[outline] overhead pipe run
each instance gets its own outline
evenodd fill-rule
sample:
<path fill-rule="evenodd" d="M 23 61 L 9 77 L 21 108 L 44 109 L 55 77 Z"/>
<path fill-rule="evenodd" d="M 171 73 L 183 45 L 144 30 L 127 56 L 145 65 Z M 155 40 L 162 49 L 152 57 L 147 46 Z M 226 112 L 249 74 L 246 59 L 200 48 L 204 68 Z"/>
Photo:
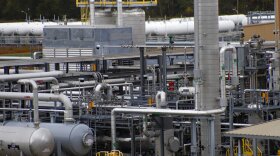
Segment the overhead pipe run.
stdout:
<path fill-rule="evenodd" d="M 64 122 L 69 123 L 67 122 L 72 122 L 74 121 L 73 114 L 73 108 L 72 103 L 68 97 L 66 95 L 62 94 L 57 95 L 55 94 L 45 94 L 42 93 L 38 94 L 38 101 L 57 101 L 62 102 L 65 108 L 64 118 Z M 34 98 L 33 94 L 32 93 L 28 93 L 10 92 L 0 92 L 0 99 L 10 99 L 27 100 L 33 100 Z"/>
<path fill-rule="evenodd" d="M 61 77 L 65 74 L 64 73 L 63 71 L 52 71 L 50 72 L 46 72 L 30 73 L 18 74 L 2 75 L 0 77 L 0 82 L 11 81 L 16 81 L 20 79 L 29 79 L 34 78 L 51 77 Z"/>
<path fill-rule="evenodd" d="M 132 107 L 130 108 L 116 108 L 111 111 L 111 127 L 112 145 L 112 150 L 116 150 L 116 144 L 117 146 L 116 137 L 116 114 L 120 113 L 133 114 L 143 114 L 143 115 L 147 114 L 162 115 L 181 116 L 199 117 L 206 116 L 212 116 L 216 114 L 220 114 L 225 112 L 226 108 L 227 107 L 221 107 L 220 109 L 208 110 L 203 111 L 191 110 L 178 110 L 164 109 L 146 108 L 140 108 Z"/>
<path fill-rule="evenodd" d="M 50 82 L 54 85 L 50 88 L 52 88 L 52 90 L 56 90 L 56 92 L 59 88 L 59 84 L 58 80 L 54 77 L 45 77 L 41 78 L 33 78 L 32 80 L 36 81 L 35 82 L 40 84 L 46 82 Z"/>
<path fill-rule="evenodd" d="M 32 80 L 33 80 L 37 83 L 50 82 L 54 84 L 55 85 L 59 85 L 59 84 L 58 80 L 54 77 L 45 77 L 41 78 L 32 78 Z"/>
<path fill-rule="evenodd" d="M 76 86 L 74 87 L 79 86 L 85 86 L 96 85 L 98 82 L 94 80 L 92 81 L 86 81 L 82 82 L 78 81 L 66 81 L 67 84 L 69 84 L 69 86 Z M 103 83 L 113 84 L 118 83 L 124 83 L 127 81 L 123 78 L 119 78 L 117 79 L 107 79 L 103 80 Z"/>

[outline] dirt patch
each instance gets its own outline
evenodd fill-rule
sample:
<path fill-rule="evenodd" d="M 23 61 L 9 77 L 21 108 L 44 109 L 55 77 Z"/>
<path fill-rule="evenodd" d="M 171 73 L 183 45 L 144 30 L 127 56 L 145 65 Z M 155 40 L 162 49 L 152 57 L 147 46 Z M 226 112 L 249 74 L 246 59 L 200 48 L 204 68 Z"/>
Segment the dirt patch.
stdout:
<path fill-rule="evenodd" d="M 19 55 L 26 54 L 30 54 L 32 52 L 37 51 L 41 51 L 42 49 L 41 45 L 40 47 L 38 46 L 34 47 L 22 46 L 20 47 L 0 47 L 0 55 L 12 55 L 21 54 Z"/>

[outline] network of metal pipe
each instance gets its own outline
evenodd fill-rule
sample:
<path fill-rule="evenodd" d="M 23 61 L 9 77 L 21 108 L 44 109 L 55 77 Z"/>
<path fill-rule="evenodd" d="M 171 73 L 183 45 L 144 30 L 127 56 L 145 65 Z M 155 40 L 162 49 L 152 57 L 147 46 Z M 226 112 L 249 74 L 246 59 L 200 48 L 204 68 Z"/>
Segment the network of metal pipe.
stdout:
<path fill-rule="evenodd" d="M 280 109 L 279 105 L 280 95 L 278 83 L 279 61 L 278 54 L 271 49 L 271 42 L 265 42 L 259 37 L 253 37 L 251 41 L 239 44 L 219 43 L 219 31 L 218 0 L 194 0 L 194 6 L 195 18 L 191 20 L 193 25 L 194 37 L 194 42 L 172 43 L 158 42 L 145 45 L 106 45 L 115 50 L 119 48 L 139 50 L 140 54 L 136 56 L 116 56 L 115 53 L 85 61 L 85 58 L 67 58 L 61 62 L 45 59 L 42 66 L 40 59 L 28 62 L 28 70 L 22 65 L 4 65 L 3 74 L 0 75 L 0 119 L 3 123 L 0 127 L 0 134 L 1 146 L 0 155 L 22 156 L 87 156 L 98 155 L 105 151 L 112 154 L 117 151 L 128 155 L 163 156 L 175 156 L 180 155 L 205 156 L 234 155 L 234 149 L 238 149 L 238 154 L 242 155 L 240 139 L 229 138 L 222 135 L 223 132 L 239 127 L 243 127 L 277 118 Z M 116 8 L 118 13 L 114 29 L 118 30 L 126 26 L 123 14 L 123 0 L 116 0 Z M 95 0 L 89 0 L 90 24 L 94 28 L 97 23 L 95 17 Z M 254 140 L 252 153 L 256 154 L 257 145 L 270 150 L 266 155 L 275 154 L 275 150 L 261 142 Z M 236 15 L 235 25 L 242 23 L 243 16 Z M 181 19 L 172 19 L 170 23 L 179 23 Z M 75 64 L 75 70 L 69 70 L 69 64 Z M 177 35 L 182 33 L 175 30 L 171 33 Z M 63 52 L 58 49 L 53 50 L 59 54 Z M 165 31 L 158 34 L 163 36 Z M 276 141 L 271 144 L 280 144 Z M 95 46 L 99 52 L 99 46 Z"/>

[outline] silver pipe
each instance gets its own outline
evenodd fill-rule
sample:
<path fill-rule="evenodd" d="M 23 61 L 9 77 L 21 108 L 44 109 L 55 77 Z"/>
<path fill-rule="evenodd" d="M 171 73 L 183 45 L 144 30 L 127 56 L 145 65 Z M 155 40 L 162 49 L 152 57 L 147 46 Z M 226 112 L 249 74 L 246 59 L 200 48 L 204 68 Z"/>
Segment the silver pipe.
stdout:
<path fill-rule="evenodd" d="M 42 70 L 31 70 L 19 69 L 19 74 L 26 73 L 32 73 L 45 72 Z M 9 73 L 12 74 L 16 74 L 15 71 L 15 69 L 11 69 L 13 68 L 9 69 Z M 4 74 L 4 69 L 0 69 L 0 74 Z"/>
<path fill-rule="evenodd" d="M 245 89 L 244 92 L 269 92 L 271 90 L 267 89 Z"/>
<path fill-rule="evenodd" d="M 216 114 L 220 114 L 224 112 L 226 109 L 226 107 L 221 107 L 220 109 L 208 110 L 201 111 L 193 110 L 177 110 L 163 109 L 145 108 L 134 108 L 136 109 L 128 108 L 116 108 L 111 111 L 111 127 L 112 145 L 112 150 L 116 150 L 116 114 L 119 113 L 123 113 L 142 114 L 148 114 L 163 115 L 182 116 L 199 117 L 204 116 L 208 116 Z"/>
<path fill-rule="evenodd" d="M 20 79 L 38 78 L 45 77 L 60 77 L 64 75 L 64 72 L 62 71 L 53 71 L 49 72 L 44 72 L 32 73 L 16 74 L 5 75 L 1 75 L 0 80 L 0 81 L 4 82 L 5 81 L 16 81 Z"/>
<path fill-rule="evenodd" d="M 101 93 L 101 90 L 104 89 L 108 89 L 107 94 L 108 101 L 109 100 L 111 100 L 112 94 L 112 89 L 111 85 L 104 83 L 100 83 L 102 84 L 98 84 L 95 89 L 95 93 L 97 97 L 100 97 Z"/>
<path fill-rule="evenodd" d="M 94 4 L 95 0 L 90 0 L 90 25 L 93 26 L 95 25 L 95 8 Z"/>
<path fill-rule="evenodd" d="M 36 111 L 34 109 L 22 108 L 0 108 L 0 110 L 16 111 Z M 65 113 L 65 111 L 64 110 L 60 110 L 48 109 L 38 109 L 39 112 L 60 112 Z"/>
<path fill-rule="evenodd" d="M 59 85 L 59 84 L 58 80 L 54 77 L 44 77 L 40 78 L 33 78 L 31 79 L 38 83 L 45 82 L 50 82 L 54 84 L 55 85 Z"/>
<path fill-rule="evenodd" d="M 39 115 L 38 108 L 39 110 L 38 103 L 38 88 L 37 84 L 34 80 L 30 79 L 21 79 L 17 81 L 19 82 L 17 83 L 22 84 L 30 84 L 32 86 L 33 92 L 33 100 L 34 116 L 34 124 L 35 128 L 39 128 L 39 123 L 40 125 L 39 119 Z"/>
<path fill-rule="evenodd" d="M 94 85 L 99 82 L 97 82 L 95 80 L 91 81 L 86 81 L 82 82 L 78 81 L 66 81 L 66 83 L 67 83 L 71 86 L 85 86 Z M 124 83 L 126 82 L 124 78 L 120 78 L 118 79 L 107 79 L 102 81 L 105 83 L 111 84 L 118 83 Z"/>
<path fill-rule="evenodd" d="M 163 91 L 158 91 L 158 94 L 157 92 L 155 99 L 156 97 L 155 101 L 156 99 L 156 107 L 159 108 L 165 107 L 167 105 L 166 100 L 166 93 Z"/>
<path fill-rule="evenodd" d="M 42 52 L 34 52 L 33 55 L 33 59 L 40 59 L 38 56 L 42 55 Z"/>
<path fill-rule="evenodd" d="M 232 66 L 233 74 L 232 79 L 234 83 L 233 84 L 235 87 L 238 83 L 238 77 L 237 60 L 237 55 L 236 48 L 233 46 L 229 45 L 221 48 L 220 53 L 220 77 L 221 77 L 220 81 L 221 97 L 221 101 L 220 99 L 221 106 L 225 106 L 227 105 L 226 92 L 225 74 L 225 52 L 227 51 L 231 51 L 232 53 Z"/>
<path fill-rule="evenodd" d="M 74 90 L 85 89 L 95 88 L 95 86 L 83 86 L 85 87 L 80 87 L 66 88 L 58 88 L 57 91 L 69 91 L 70 89 L 70 91 Z M 53 90 L 41 90 L 37 92 L 41 93 L 51 92 Z"/>
<path fill-rule="evenodd" d="M 38 100 L 43 101 L 58 101 L 64 104 L 65 109 L 64 118 L 64 122 L 72 122 L 74 121 L 73 116 L 72 103 L 68 97 L 66 95 L 62 94 L 57 95 L 55 94 L 47 94 L 41 93 L 39 94 L 38 95 Z M 27 100 L 31 100 L 34 98 L 32 93 L 28 93 L 10 92 L 0 92 L 0 98 L 5 99 L 10 99 Z"/>

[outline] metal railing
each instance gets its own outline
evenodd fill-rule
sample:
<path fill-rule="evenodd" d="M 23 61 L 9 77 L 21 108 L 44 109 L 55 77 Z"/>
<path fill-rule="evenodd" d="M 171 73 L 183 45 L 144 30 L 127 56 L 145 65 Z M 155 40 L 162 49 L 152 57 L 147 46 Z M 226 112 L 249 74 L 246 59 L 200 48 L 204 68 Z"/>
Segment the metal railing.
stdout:
<path fill-rule="evenodd" d="M 123 7 L 141 7 L 152 6 L 156 6 L 158 4 L 157 0 L 123 0 Z M 111 1 L 105 0 L 96 0 L 95 3 L 95 7 L 116 7 L 117 5 L 117 1 L 115 0 Z M 76 0 L 76 6 L 79 7 L 89 7 L 89 3 L 88 0 Z"/>

